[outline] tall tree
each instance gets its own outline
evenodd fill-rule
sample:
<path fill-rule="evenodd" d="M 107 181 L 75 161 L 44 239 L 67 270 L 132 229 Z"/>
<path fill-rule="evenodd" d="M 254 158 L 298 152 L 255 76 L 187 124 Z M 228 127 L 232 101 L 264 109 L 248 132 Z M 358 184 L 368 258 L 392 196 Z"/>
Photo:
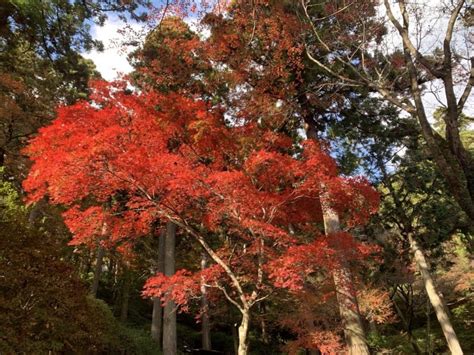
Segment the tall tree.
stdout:
<path fill-rule="evenodd" d="M 459 354 L 463 353 L 450 319 L 449 312 L 436 285 L 426 256 L 417 239 L 421 237 L 428 239 L 428 235 L 423 230 L 424 219 L 429 217 L 430 223 L 437 219 L 443 221 L 446 233 L 443 237 L 443 229 L 437 222 L 435 225 L 441 238 L 451 237 L 453 231 L 459 228 L 463 228 L 462 217 L 456 208 L 450 207 L 448 201 L 441 201 L 446 198 L 439 194 L 446 188 L 441 185 L 441 191 L 435 191 L 438 186 L 436 181 L 428 181 L 431 176 L 426 173 L 424 177 L 418 172 L 418 176 L 402 165 L 398 176 L 389 176 L 385 167 L 380 161 L 380 168 L 384 177 L 384 186 L 388 189 L 389 195 L 387 202 L 392 204 L 399 212 L 397 213 L 392 210 L 393 218 L 397 220 L 397 224 L 401 234 L 407 241 L 415 262 L 424 284 L 425 289 L 447 342 L 449 348 L 452 353 Z M 426 186 L 420 185 L 427 190 L 418 191 L 418 195 L 412 193 L 424 178 L 426 182 L 431 183 L 430 192 Z M 436 205 L 437 213 L 429 208 L 433 201 Z M 469 223 L 463 227 L 469 232 Z M 423 201 L 422 206 L 418 207 L 419 200 Z M 444 213 L 451 209 L 449 216 Z M 418 184 L 415 183 L 414 178 L 419 180 Z M 414 183 L 411 187 L 406 184 Z M 439 239 L 434 240 L 439 243 Z M 437 195 L 433 198 L 433 194 Z"/>
<path fill-rule="evenodd" d="M 349 354 L 370 354 L 365 331 L 359 307 L 356 290 L 354 284 L 353 277 L 351 273 L 347 262 L 344 257 L 340 252 L 344 246 L 337 245 L 333 248 L 340 253 L 336 256 L 340 259 L 339 267 L 334 270 L 333 277 L 337 294 L 338 303 L 343 324 L 346 342 L 349 350 Z M 329 205 L 323 206 L 323 214 L 325 233 L 329 235 L 340 232 L 341 228 L 338 215 Z"/>
<path fill-rule="evenodd" d="M 376 99 L 368 99 L 359 107 L 349 108 L 352 117 L 348 122 L 340 121 L 333 128 L 332 134 L 337 135 L 341 143 L 340 155 L 356 156 L 355 161 L 364 160 L 363 167 L 374 181 L 380 181 L 380 186 L 384 194 L 380 219 L 385 228 L 395 230 L 401 235 L 404 245 L 409 247 L 413 253 L 411 259 L 416 264 L 445 336 L 448 342 L 456 348 L 456 335 L 451 324 L 449 312 L 441 300 L 439 291 L 436 287 L 427 259 L 427 251 L 439 248 L 440 243 L 450 239 L 454 233 L 459 232 L 469 235 L 471 231 L 469 219 L 456 205 L 455 201 L 450 197 L 445 183 L 439 175 L 431 159 L 430 153 L 417 130 L 411 117 L 404 117 L 390 107 L 379 106 Z M 350 173 L 354 166 L 351 162 L 354 158 L 349 159 L 341 157 L 341 162 L 346 161 L 346 172 Z M 375 117 L 369 122 L 364 123 L 362 119 L 367 115 Z M 403 155 L 398 153 L 403 149 Z M 353 129 L 355 124 L 357 130 Z"/>
<path fill-rule="evenodd" d="M 426 12 L 426 16 L 419 16 L 424 11 L 421 4 L 409 4 L 404 1 L 397 1 L 401 18 L 397 17 L 389 0 L 384 0 L 385 20 L 378 18 L 377 3 L 373 1 L 367 1 L 348 3 L 321 3 L 315 4 L 310 1 L 301 1 L 302 10 L 312 31 L 306 43 L 306 52 L 309 58 L 316 66 L 332 76 L 342 85 L 365 87 L 379 94 L 386 100 L 416 118 L 423 136 L 440 172 L 447 181 L 451 194 L 470 219 L 474 220 L 474 197 L 473 161 L 472 156 L 466 149 L 460 138 L 459 129 L 459 120 L 472 88 L 474 77 L 472 59 L 467 58 L 462 54 L 462 46 L 453 40 L 457 28 L 461 29 L 468 24 L 462 24 L 460 20 L 469 10 L 468 4 L 463 0 L 457 1 L 451 5 L 440 4 L 441 8 L 433 14 Z M 430 122 L 423 98 L 425 91 L 423 84 L 436 80 L 442 81 L 445 98 L 446 109 L 443 119 L 447 125 L 445 139 L 435 131 Z M 427 52 L 427 48 L 433 48 L 433 43 L 416 43 L 416 38 L 433 38 L 434 34 L 422 32 L 426 28 L 433 32 L 439 27 L 433 23 L 442 23 L 446 26 L 438 32 L 443 34 L 442 48 L 433 53 Z M 395 35 L 401 43 L 401 47 L 388 46 L 385 40 L 390 41 L 394 38 L 386 35 L 385 23 L 390 23 L 395 29 Z M 463 81 L 461 95 L 455 96 L 455 83 Z M 322 31 L 327 23 L 333 21 L 338 24 L 330 31 Z M 351 32 L 346 32 L 347 24 L 354 24 Z"/>

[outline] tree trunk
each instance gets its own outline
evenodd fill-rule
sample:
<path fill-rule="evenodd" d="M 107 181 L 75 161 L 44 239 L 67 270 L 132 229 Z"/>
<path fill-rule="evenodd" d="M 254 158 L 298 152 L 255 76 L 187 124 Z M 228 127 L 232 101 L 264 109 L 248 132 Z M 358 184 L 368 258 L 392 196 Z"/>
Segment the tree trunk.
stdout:
<path fill-rule="evenodd" d="M 96 260 L 94 269 L 93 280 L 90 293 L 95 298 L 97 295 L 97 293 L 99 285 L 99 281 L 101 276 L 102 270 L 103 260 L 105 253 L 105 249 L 101 246 L 99 245 L 97 249 Z"/>
<path fill-rule="evenodd" d="M 333 277 L 336 290 L 338 303 L 341 317 L 343 321 L 344 330 L 346 343 L 349 349 L 349 354 L 353 355 L 360 354 L 370 354 L 366 340 L 366 337 L 359 309 L 357 298 L 350 271 L 346 265 L 344 260 L 340 260 L 340 267 L 333 272 Z M 340 225 L 338 216 L 336 212 L 322 202 L 324 224 L 326 235 L 340 231 Z"/>
<path fill-rule="evenodd" d="M 105 254 L 105 250 L 101 245 L 99 239 L 98 244 L 97 252 L 96 259 L 96 260 L 93 277 L 93 281 L 91 287 L 91 295 L 95 298 L 97 295 L 98 288 L 102 270 L 103 259 Z M 107 224 L 104 222 L 102 226 L 101 235 L 102 238 L 104 238 L 107 232 Z"/>
<path fill-rule="evenodd" d="M 419 355 L 423 354 L 418 344 L 414 338 L 413 338 L 411 326 L 410 324 L 406 319 L 402 311 L 398 305 L 395 299 L 392 299 L 392 302 L 396 311 L 402 322 L 406 330 L 406 333 L 411 344 L 413 348 L 415 354 Z"/>
<path fill-rule="evenodd" d="M 234 349 L 234 354 L 238 354 L 239 344 L 238 332 L 237 328 L 237 324 L 232 324 L 232 334 Z"/>
<path fill-rule="evenodd" d="M 428 263 L 424 255 L 417 242 L 412 235 L 409 235 L 410 248 L 414 256 L 418 268 L 423 280 L 426 291 L 434 310 L 444 335 L 447 341 L 448 346 L 452 354 L 457 355 L 463 354 L 460 344 L 449 318 L 448 311 L 437 290 L 433 279 L 430 272 Z"/>
<path fill-rule="evenodd" d="M 163 353 L 166 355 L 173 355 L 177 354 L 177 345 L 176 322 L 176 303 L 170 300 L 166 303 L 164 308 L 163 331 Z M 175 248 L 176 226 L 173 222 L 168 222 L 166 228 L 165 252 L 164 267 L 166 276 L 172 276 L 175 272 Z"/>
<path fill-rule="evenodd" d="M 163 327 L 163 310 L 162 303 L 160 298 L 153 298 L 152 324 L 151 325 L 151 334 L 153 341 L 161 347 L 161 343 Z M 165 244 L 166 234 L 164 230 L 159 237 L 158 242 L 158 249 L 157 272 L 164 273 Z"/>
<path fill-rule="evenodd" d="M 414 238 L 411 232 L 412 228 L 412 224 L 408 216 L 404 215 L 401 229 L 402 235 L 407 236 L 414 258 L 423 280 L 427 294 L 429 298 L 448 344 L 449 349 L 451 350 L 452 354 L 463 354 L 462 350 L 449 318 L 447 309 L 437 291 L 433 280 L 430 273 L 428 263 L 423 252 Z M 403 211 L 403 208 L 400 200 L 393 187 L 390 183 L 385 183 L 390 192 L 397 208 Z M 380 161 L 379 166 L 384 175 L 384 179 L 387 180 L 387 174 L 383 165 Z"/>
<path fill-rule="evenodd" d="M 84 275 L 88 275 L 91 270 L 92 265 L 92 252 L 89 250 L 87 250 L 82 253 L 78 254 L 79 256 L 80 265 L 79 268 L 79 273 L 83 279 Z"/>
<path fill-rule="evenodd" d="M 248 348 L 247 341 L 248 329 L 249 325 L 250 307 L 254 302 L 256 295 L 252 294 L 251 298 L 252 302 L 248 301 L 248 295 L 246 295 L 239 280 L 230 267 L 209 245 L 200 233 L 191 228 L 186 224 L 179 221 L 175 221 L 176 225 L 173 225 L 175 229 L 177 224 L 199 242 L 208 255 L 221 267 L 222 267 L 232 282 L 233 287 L 235 287 L 240 301 L 240 305 L 226 293 L 225 294 L 231 303 L 237 306 L 241 312 L 242 316 L 242 320 L 239 329 L 239 347 L 238 354 L 247 354 Z M 166 325 L 166 308 L 165 310 L 165 327 Z M 164 353 L 167 354 L 166 349 L 164 349 Z M 167 266 L 165 263 L 165 271 Z"/>
<path fill-rule="evenodd" d="M 40 220 L 43 214 L 43 208 L 45 207 L 46 203 L 46 198 L 43 197 L 43 198 L 36 202 L 31 209 L 28 216 L 28 223 L 33 226 L 38 220 Z"/>
<path fill-rule="evenodd" d="M 248 338 L 247 340 L 249 327 L 250 313 L 249 309 L 244 309 L 242 313 L 242 318 L 241 323 L 238 329 L 239 346 L 238 347 L 238 355 L 247 355 L 248 353 Z"/>
<path fill-rule="evenodd" d="M 161 347 L 161 339 L 163 320 L 163 310 L 160 298 L 154 298 L 152 299 L 153 305 L 152 313 L 151 336 L 153 341 L 157 344 L 160 349 Z"/>
<path fill-rule="evenodd" d="M 131 276 L 130 271 L 127 265 L 123 264 L 123 279 L 122 294 L 121 301 L 120 322 L 125 323 L 127 319 L 128 315 L 128 311 L 130 292 L 131 280 Z"/>
<path fill-rule="evenodd" d="M 345 261 L 341 257 L 340 264 L 340 269 L 333 271 L 333 276 L 341 318 L 342 318 L 346 343 L 348 347 L 350 355 L 366 355 L 370 354 L 367 343 L 364 329 L 359 309 L 356 292 L 353 285 L 352 277 L 350 271 L 345 265 Z M 338 214 L 324 201 L 325 196 L 321 195 L 321 205 L 323 216 L 325 233 L 328 235 L 340 231 L 340 224 Z M 310 116 L 304 116 L 306 124 L 306 132 L 307 138 L 317 140 L 317 131 Z M 306 99 L 304 95 L 299 95 L 299 100 L 303 107 L 306 105 Z"/>
<path fill-rule="evenodd" d="M 441 175 L 445 178 L 449 190 L 454 198 L 470 219 L 472 224 L 474 221 L 474 203 L 472 193 L 474 192 L 468 188 L 474 188 L 473 182 L 468 180 L 472 177 L 472 172 L 467 175 L 464 172 L 472 170 L 470 166 L 466 166 L 467 162 L 463 159 L 463 155 L 459 157 L 450 150 L 443 147 L 447 142 L 438 133 L 434 132 L 428 119 L 422 98 L 422 93 L 418 83 L 418 74 L 414 60 L 411 55 L 405 43 L 404 50 L 410 81 L 411 92 L 416 110 L 416 115 L 421 128 L 421 132 L 437 166 Z M 449 93 L 446 92 L 448 103 L 448 113 L 453 110 L 457 111 L 457 103 L 449 105 Z M 456 132 L 450 131 L 452 133 L 451 138 L 447 137 L 448 141 L 452 138 L 457 137 L 456 141 L 461 145 L 459 135 L 458 129 Z M 454 124 L 447 119 L 447 127 Z M 451 147 L 455 151 L 460 149 Z M 447 84 L 445 76 L 444 84 Z M 465 163 L 464 167 L 460 164 Z"/>
<path fill-rule="evenodd" d="M 211 344 L 210 329 L 210 324 L 208 308 L 207 290 L 203 281 L 201 284 L 201 318 L 202 340 L 202 350 L 211 350 L 212 348 Z M 205 269 L 207 265 L 207 258 L 204 252 L 201 259 L 201 270 Z"/>
<path fill-rule="evenodd" d="M 261 340 L 264 344 L 268 344 L 270 343 L 269 338 L 267 331 L 266 320 L 265 322 L 266 308 L 265 303 L 261 302 L 263 303 L 259 303 L 259 308 L 261 320 L 260 319 L 261 331 Z"/>

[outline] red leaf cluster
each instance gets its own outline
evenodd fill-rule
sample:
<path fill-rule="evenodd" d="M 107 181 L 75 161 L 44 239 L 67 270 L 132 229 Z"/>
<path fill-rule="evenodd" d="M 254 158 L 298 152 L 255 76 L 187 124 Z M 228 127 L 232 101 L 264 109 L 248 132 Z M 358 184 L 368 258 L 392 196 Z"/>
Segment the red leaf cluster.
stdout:
<path fill-rule="evenodd" d="M 216 255 L 228 261 L 228 265 L 249 292 L 265 293 L 274 286 L 296 290 L 300 289 L 306 277 L 315 272 L 328 271 L 337 266 L 340 250 L 348 260 L 361 260 L 374 250 L 359 243 L 347 233 L 320 237 L 321 211 L 321 193 L 341 216 L 344 223 L 350 226 L 364 223 L 377 208 L 377 195 L 365 180 L 340 178 L 333 159 L 315 142 L 305 142 L 302 155 L 293 154 L 291 141 L 286 137 L 249 122 L 241 125 L 229 125 L 219 110 L 213 110 L 204 102 L 177 94 L 165 94 L 154 92 L 129 92 L 123 83 L 106 84 L 98 82 L 93 85 L 93 101 L 59 108 L 57 119 L 49 126 L 42 129 L 25 151 L 34 162 L 31 172 L 24 184 L 31 202 L 47 195 L 53 203 L 65 205 L 68 209 L 63 217 L 74 235 L 73 244 L 92 244 L 99 239 L 104 246 L 133 247 L 133 239 L 146 235 L 156 220 L 180 222 L 201 236 L 214 240 Z M 144 295 L 158 297 L 172 297 L 180 306 L 187 307 L 187 300 L 197 295 L 197 288 L 203 277 L 214 287 L 226 287 L 226 274 L 222 268 L 215 265 L 203 273 L 192 274 L 184 270 L 170 277 L 158 275 L 147 282 Z M 257 264 L 265 273 L 264 277 L 258 272 Z M 217 236 L 226 235 L 226 241 Z"/>

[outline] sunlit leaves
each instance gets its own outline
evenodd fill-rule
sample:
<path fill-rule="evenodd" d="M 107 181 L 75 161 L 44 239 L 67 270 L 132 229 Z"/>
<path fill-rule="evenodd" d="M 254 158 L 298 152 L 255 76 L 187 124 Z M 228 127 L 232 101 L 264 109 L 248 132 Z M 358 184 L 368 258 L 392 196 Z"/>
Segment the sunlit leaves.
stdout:
<path fill-rule="evenodd" d="M 339 178 L 334 160 L 315 142 L 307 142 L 301 148 L 302 154 L 294 154 L 288 137 L 249 122 L 235 127 L 228 127 L 221 111 L 210 108 L 206 103 L 180 95 L 151 92 L 130 92 L 122 83 L 106 84 L 99 82 L 93 86 L 93 102 L 58 108 L 58 117 L 51 126 L 42 129 L 26 150 L 34 163 L 30 175 L 24 185 L 33 201 L 48 195 L 52 203 L 66 205 L 65 222 L 74 235 L 71 244 L 94 246 L 98 242 L 105 247 L 115 247 L 124 254 L 129 255 L 135 239 L 147 235 L 155 222 L 172 220 L 181 223 L 212 245 L 215 254 L 225 262 L 245 289 L 243 297 L 250 300 L 269 293 L 276 287 L 295 292 L 301 290 L 308 277 L 314 274 L 329 273 L 338 266 L 340 252 L 348 261 L 359 261 L 371 255 L 373 249 L 358 242 L 348 233 L 322 235 L 321 194 L 340 213 L 342 222 L 349 226 L 364 224 L 377 207 L 377 195 L 364 179 Z M 209 287 L 227 291 L 227 297 L 234 297 L 236 291 L 222 265 L 212 264 L 200 273 L 183 270 L 172 276 L 157 275 L 148 281 L 143 295 L 172 299 L 186 311 L 190 300 L 199 296 L 199 284 L 204 281 Z"/>

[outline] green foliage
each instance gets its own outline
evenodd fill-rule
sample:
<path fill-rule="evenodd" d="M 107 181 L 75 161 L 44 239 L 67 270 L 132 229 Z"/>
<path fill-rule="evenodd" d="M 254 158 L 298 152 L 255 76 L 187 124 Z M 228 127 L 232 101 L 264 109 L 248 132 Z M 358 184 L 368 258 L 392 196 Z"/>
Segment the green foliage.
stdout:
<path fill-rule="evenodd" d="M 368 344 L 371 349 L 376 351 L 380 351 L 384 349 L 389 349 L 390 347 L 389 342 L 386 336 L 381 334 L 377 332 L 369 332 L 367 335 L 367 340 Z"/>
<path fill-rule="evenodd" d="M 17 216 L 24 216 L 26 211 L 26 207 L 20 203 L 20 198 L 18 192 L 14 188 L 12 184 L 4 180 L 4 167 L 0 167 L 0 222 L 5 222 L 13 219 Z"/>
<path fill-rule="evenodd" d="M 446 349 L 444 337 L 440 329 L 431 329 L 429 337 L 427 335 L 427 330 L 425 327 L 421 327 L 413 331 L 413 338 L 416 342 L 421 350 L 425 351 L 429 348 L 431 354 L 444 354 Z M 402 332 L 399 334 L 386 336 L 384 344 L 385 346 L 384 350 L 396 354 L 413 354 L 414 352 L 413 348 L 406 334 Z"/>
<path fill-rule="evenodd" d="M 120 336 L 122 340 L 123 347 L 126 351 L 127 354 L 134 355 L 157 355 L 161 354 L 157 345 L 153 341 L 149 332 L 145 331 L 145 330 L 127 327 L 121 326 Z"/>
<path fill-rule="evenodd" d="M 468 298 L 467 302 L 456 307 L 452 309 L 453 319 L 454 326 L 457 331 L 457 334 L 462 345 L 464 350 L 468 353 L 472 353 L 474 350 L 474 301 L 471 293 L 471 295 Z"/>
<path fill-rule="evenodd" d="M 460 138 L 462 143 L 464 147 L 471 155 L 471 159 L 474 159 L 474 128 L 473 130 L 474 117 L 470 117 L 463 113 L 459 114 L 459 124 Z M 434 123 L 434 127 L 437 132 L 444 138 L 446 134 L 446 124 L 443 118 L 446 114 L 446 108 L 439 108 L 433 113 Z"/>
<path fill-rule="evenodd" d="M 72 103 L 80 99 L 87 99 L 89 93 L 88 88 L 89 79 L 100 77 L 92 61 L 84 58 L 80 53 L 94 49 L 103 50 L 103 44 L 92 38 L 91 24 L 102 25 L 110 12 L 114 13 L 124 19 L 128 16 L 138 20 L 144 18 L 137 11 L 144 12 L 140 5 L 148 5 L 148 0 L 119 1 L 43 0 L 1 0 L 0 5 L 0 166 L 6 166 L 8 175 L 16 178 L 18 186 L 28 166 L 28 162 L 19 153 L 29 136 L 35 133 L 37 129 L 47 124 L 54 116 L 55 107 L 62 103 Z"/>
<path fill-rule="evenodd" d="M 19 195 L 10 182 L 0 179 L 0 353 L 46 353 L 50 351 L 68 353 L 119 353 L 127 349 L 133 354 L 142 354 L 153 353 L 144 333 L 126 329 L 114 318 L 108 306 L 103 302 L 87 296 L 88 291 L 85 285 L 79 278 L 71 264 L 65 261 L 69 254 L 64 251 L 63 239 L 51 233 L 51 226 L 33 225 L 28 224 L 28 210 L 21 202 Z"/>
<path fill-rule="evenodd" d="M 351 100 L 342 108 L 340 116 L 328 119 L 328 137 L 332 142 L 334 153 L 337 159 L 342 173 L 347 175 L 364 174 L 376 183 L 382 179 L 379 163 L 389 164 L 410 136 L 418 134 L 416 123 L 411 117 L 401 116 L 393 106 L 385 104 L 379 99 L 368 97 L 361 93 L 351 93 Z"/>
<path fill-rule="evenodd" d="M 397 219 L 398 225 L 407 230 L 413 230 L 425 248 L 433 249 L 439 247 L 443 241 L 450 239 L 455 233 L 462 233 L 468 236 L 471 232 L 471 227 L 468 219 L 448 192 L 445 181 L 439 174 L 426 149 L 425 144 L 413 137 L 413 143 L 401 158 L 397 170 L 388 177 L 384 183 L 386 197 L 383 204 L 382 215 L 387 219 Z M 399 208 L 402 203 L 403 209 Z"/>

